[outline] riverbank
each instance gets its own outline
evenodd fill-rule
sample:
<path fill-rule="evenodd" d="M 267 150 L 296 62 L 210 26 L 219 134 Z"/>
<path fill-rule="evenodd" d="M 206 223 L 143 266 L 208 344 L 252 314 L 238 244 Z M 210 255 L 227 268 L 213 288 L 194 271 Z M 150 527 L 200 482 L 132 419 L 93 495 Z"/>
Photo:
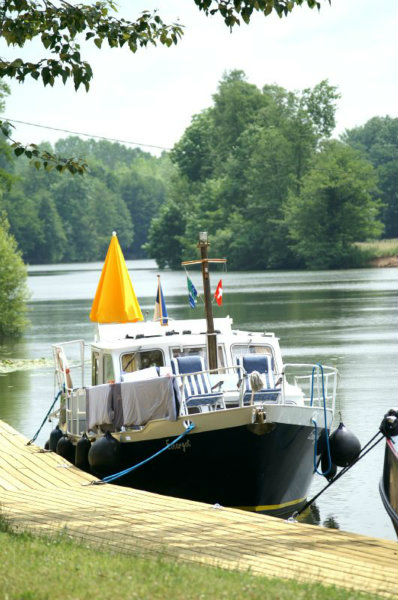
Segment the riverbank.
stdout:
<path fill-rule="evenodd" d="M 383 268 L 398 267 L 398 239 L 387 239 L 383 240 L 378 240 L 358 243 L 357 246 L 360 250 L 363 258 L 363 265 L 367 267 L 378 268 Z"/>
<path fill-rule="evenodd" d="M 369 266 L 375 268 L 387 268 L 398 267 L 398 256 L 396 255 L 394 256 L 382 257 L 373 259 L 370 261 Z"/>
<path fill-rule="evenodd" d="M 66 600 L 64 598 L 113 600 L 115 596 L 120 600 L 145 599 L 163 600 L 168 597 L 177 600 L 194 599 L 209 600 L 215 598 L 257 600 L 275 599 L 282 600 L 369 600 L 376 596 L 313 584 L 304 584 L 289 580 L 270 579 L 246 573 L 229 571 L 218 568 L 185 563 L 181 561 L 167 559 L 160 554 L 156 557 L 148 557 L 139 554 L 127 555 L 89 546 L 70 539 L 67 532 L 51 537 L 35 536 L 26 532 L 20 533 L 14 532 L 4 519 L 0 520 L 0 600 Z"/>

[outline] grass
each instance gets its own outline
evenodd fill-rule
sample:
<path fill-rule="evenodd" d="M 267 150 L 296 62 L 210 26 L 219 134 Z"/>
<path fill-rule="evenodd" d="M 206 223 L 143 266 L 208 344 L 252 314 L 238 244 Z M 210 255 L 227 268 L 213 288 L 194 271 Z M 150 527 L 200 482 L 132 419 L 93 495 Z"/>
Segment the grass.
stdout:
<path fill-rule="evenodd" d="M 0 514 L 0 600 L 115 600 L 149 599 L 154 600 L 211 600 L 215 599 L 242 600 L 366 600 L 376 597 L 331 587 L 323 587 L 317 584 L 301 584 L 288 580 L 268 579 L 248 573 L 236 572 L 163 558 L 120 554 L 101 548 L 94 548 L 73 540 L 65 533 L 50 537 L 35 536 L 27 532 L 17 533 Z"/>
<path fill-rule="evenodd" d="M 361 250 L 367 260 L 372 260 L 378 258 L 386 258 L 396 256 L 398 253 L 398 239 L 387 239 L 383 240 L 377 240 L 366 242 L 360 242 L 355 245 Z"/>

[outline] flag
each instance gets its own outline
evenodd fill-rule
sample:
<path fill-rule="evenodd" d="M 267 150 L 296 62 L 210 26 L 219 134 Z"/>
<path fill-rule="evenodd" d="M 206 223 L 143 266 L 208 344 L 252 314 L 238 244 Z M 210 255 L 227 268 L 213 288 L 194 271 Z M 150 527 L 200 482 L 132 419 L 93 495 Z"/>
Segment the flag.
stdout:
<path fill-rule="evenodd" d="M 158 321 L 163 325 L 168 325 L 168 317 L 167 310 L 162 290 L 160 281 L 160 277 L 158 274 L 158 286 L 156 298 L 155 303 L 154 315 L 153 320 Z"/>
<path fill-rule="evenodd" d="M 221 306 L 222 304 L 223 291 L 222 286 L 222 280 L 220 279 L 215 292 L 214 297 L 216 301 L 218 306 Z"/>
<path fill-rule="evenodd" d="M 191 307 L 191 308 L 195 308 L 196 304 L 196 300 L 198 293 L 193 283 L 189 277 L 187 277 L 187 282 L 189 297 L 189 303 Z"/>

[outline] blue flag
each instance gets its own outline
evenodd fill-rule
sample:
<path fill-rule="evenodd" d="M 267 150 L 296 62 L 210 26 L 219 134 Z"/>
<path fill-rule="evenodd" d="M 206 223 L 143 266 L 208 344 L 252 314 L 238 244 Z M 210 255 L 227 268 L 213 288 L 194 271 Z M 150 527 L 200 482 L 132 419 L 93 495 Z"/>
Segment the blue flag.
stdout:
<path fill-rule="evenodd" d="M 166 306 L 161 286 L 160 281 L 160 276 L 158 276 L 158 286 L 156 298 L 155 303 L 154 315 L 153 320 L 158 321 L 163 325 L 168 325 L 168 315 Z"/>
<path fill-rule="evenodd" d="M 189 277 L 187 277 L 187 282 L 189 297 L 189 303 L 191 307 L 191 308 L 195 308 L 196 304 L 196 301 L 198 293 L 193 283 Z"/>

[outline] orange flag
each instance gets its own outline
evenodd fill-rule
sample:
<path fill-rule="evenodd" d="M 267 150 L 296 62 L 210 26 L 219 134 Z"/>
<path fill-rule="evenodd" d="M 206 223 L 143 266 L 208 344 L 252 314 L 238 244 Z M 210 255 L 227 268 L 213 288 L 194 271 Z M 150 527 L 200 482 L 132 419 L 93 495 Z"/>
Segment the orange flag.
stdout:
<path fill-rule="evenodd" d="M 143 317 L 127 268 L 115 231 L 112 236 L 90 314 L 90 320 L 100 323 L 121 323 L 143 321 Z"/>

